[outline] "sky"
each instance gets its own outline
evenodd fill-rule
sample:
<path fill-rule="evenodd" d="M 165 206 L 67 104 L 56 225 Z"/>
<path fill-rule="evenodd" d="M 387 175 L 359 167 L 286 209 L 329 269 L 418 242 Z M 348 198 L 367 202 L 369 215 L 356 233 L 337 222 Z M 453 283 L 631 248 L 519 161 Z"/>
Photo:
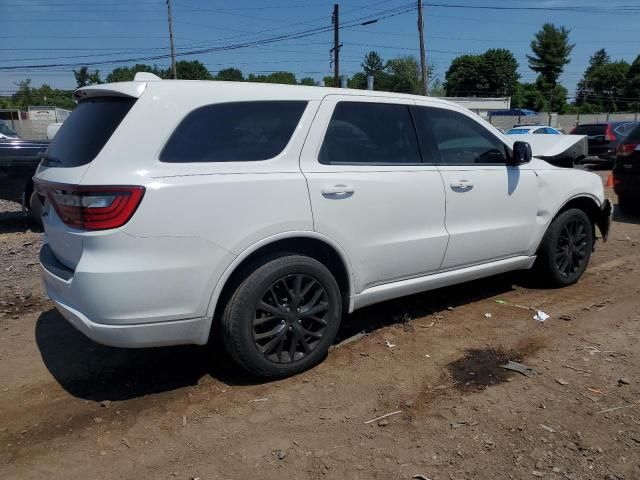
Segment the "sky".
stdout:
<path fill-rule="evenodd" d="M 89 68 L 99 69 L 103 78 L 115 67 L 135 64 L 133 60 L 118 64 L 114 61 L 138 58 L 168 56 L 169 48 L 166 0 L 0 0 L 0 96 L 14 93 L 18 81 L 31 77 L 33 86 L 47 85 L 68 89 L 76 88 L 72 70 L 85 63 L 104 63 Z M 613 60 L 623 59 L 630 62 L 640 53 L 640 9 L 638 0 L 460 0 L 425 0 L 425 40 L 428 63 L 434 66 L 435 74 L 442 79 L 452 59 L 463 53 L 481 53 L 490 48 L 507 48 L 513 52 L 520 65 L 521 81 L 534 81 L 536 76 L 527 66 L 526 54 L 530 52 L 530 41 L 544 22 L 551 22 L 571 29 L 570 37 L 575 47 L 561 80 L 572 96 L 591 55 L 599 48 L 605 48 Z M 333 42 L 331 18 L 334 0 L 246 0 L 239 2 L 216 0 L 172 0 L 175 42 L 178 53 L 214 48 L 218 50 L 177 58 L 202 61 L 212 73 L 227 67 L 237 67 L 247 74 L 285 70 L 294 72 L 298 78 L 311 77 L 317 80 L 332 73 L 329 51 Z M 351 75 L 361 70 L 360 65 L 365 52 L 376 50 L 386 59 L 402 55 L 418 55 L 417 11 L 409 0 L 340 0 L 341 73 Z M 171 62 L 168 57 L 137 62 L 167 67 Z M 530 10 L 509 10 L 504 7 L 534 8 Z M 363 26 L 364 21 L 378 18 L 376 23 Z M 255 46 L 255 40 L 272 40 Z M 21 67 L 3 71 L 2 67 Z M 35 65 L 57 65 L 40 68 Z"/>

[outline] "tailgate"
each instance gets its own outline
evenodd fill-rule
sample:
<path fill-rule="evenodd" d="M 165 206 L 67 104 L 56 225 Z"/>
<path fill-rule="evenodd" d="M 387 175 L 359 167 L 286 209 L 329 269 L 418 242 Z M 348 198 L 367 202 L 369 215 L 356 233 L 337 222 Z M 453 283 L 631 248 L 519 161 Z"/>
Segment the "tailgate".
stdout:
<path fill-rule="evenodd" d="M 46 152 L 34 178 L 40 185 L 39 190 L 51 195 L 51 185 L 62 190 L 81 185 L 84 176 L 94 160 L 99 154 L 135 102 L 136 98 L 120 96 L 93 96 L 81 101 L 57 133 Z M 48 197 L 43 214 L 43 225 L 46 235 L 45 239 L 52 253 L 62 264 L 73 270 L 77 265 L 82 254 L 82 246 L 83 230 L 66 225 Z M 49 185 L 47 191 L 41 186 Z"/>

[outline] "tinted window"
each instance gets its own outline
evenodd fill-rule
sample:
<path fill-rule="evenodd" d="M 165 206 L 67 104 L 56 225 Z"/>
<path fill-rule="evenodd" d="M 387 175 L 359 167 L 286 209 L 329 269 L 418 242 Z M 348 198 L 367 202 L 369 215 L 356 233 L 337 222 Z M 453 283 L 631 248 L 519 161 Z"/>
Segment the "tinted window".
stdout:
<path fill-rule="evenodd" d="M 625 140 L 636 141 L 640 141 L 640 124 L 637 124 L 633 130 L 628 134 Z"/>
<path fill-rule="evenodd" d="M 17 133 L 3 121 L 0 121 L 0 134 L 6 135 L 9 136 L 17 136 Z"/>
<path fill-rule="evenodd" d="M 631 122 L 633 123 L 627 123 L 620 125 L 616 128 L 615 127 L 615 132 L 619 134 L 620 135 L 625 136 L 629 134 L 638 124 Z"/>
<path fill-rule="evenodd" d="M 505 146 L 498 138 L 477 122 L 463 114 L 451 110 L 431 107 L 416 107 L 414 115 L 422 149 L 426 162 L 458 165 L 463 164 L 505 163 L 507 159 L 507 150 Z"/>
<path fill-rule="evenodd" d="M 307 103 L 303 101 L 256 101 L 213 104 L 196 109 L 186 116 L 171 135 L 160 156 L 160 161 L 177 163 L 196 162 L 216 162 L 257 161 L 270 159 L 281 153 L 289 141 L 302 115 Z"/>
<path fill-rule="evenodd" d="M 528 134 L 530 130 L 526 129 L 514 128 L 509 130 L 506 133 L 506 135 L 517 135 Z"/>
<path fill-rule="evenodd" d="M 574 130 L 574 134 L 591 136 L 595 136 L 604 135 L 606 131 L 606 124 L 596 124 L 594 125 L 578 125 Z"/>
<path fill-rule="evenodd" d="M 136 100 L 131 98 L 108 97 L 83 100 L 73 111 L 53 139 L 47 151 L 44 163 L 51 166 L 60 167 L 73 167 L 88 164 L 97 156 L 133 105 Z"/>
<path fill-rule="evenodd" d="M 537 134 L 545 134 L 549 133 L 546 128 L 538 128 L 532 133 Z"/>
<path fill-rule="evenodd" d="M 404 105 L 361 102 L 339 102 L 335 108 L 320 151 L 319 159 L 321 163 L 364 164 L 362 163 L 387 164 L 394 163 L 403 164 L 420 163 L 421 159 L 415 131 L 408 106 Z"/>

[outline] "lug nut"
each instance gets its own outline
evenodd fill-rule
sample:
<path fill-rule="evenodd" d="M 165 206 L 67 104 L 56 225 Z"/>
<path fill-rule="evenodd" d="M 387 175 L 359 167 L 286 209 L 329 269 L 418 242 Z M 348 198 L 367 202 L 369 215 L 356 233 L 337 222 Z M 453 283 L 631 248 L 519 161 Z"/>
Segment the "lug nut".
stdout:
<path fill-rule="evenodd" d="M 301 320 L 302 319 L 298 319 L 297 321 L 300 325 L 302 323 Z"/>

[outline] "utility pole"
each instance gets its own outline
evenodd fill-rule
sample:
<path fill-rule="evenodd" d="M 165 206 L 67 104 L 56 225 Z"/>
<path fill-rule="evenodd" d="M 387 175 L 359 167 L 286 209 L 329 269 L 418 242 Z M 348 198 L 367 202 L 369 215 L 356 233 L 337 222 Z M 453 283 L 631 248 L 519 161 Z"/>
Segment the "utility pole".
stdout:
<path fill-rule="evenodd" d="M 172 20 L 172 15 L 171 0 L 167 0 L 168 14 L 168 19 L 169 33 L 171 53 L 172 67 L 172 73 L 173 79 L 177 79 L 176 60 L 174 42 Z"/>
<path fill-rule="evenodd" d="M 418 25 L 419 37 L 420 49 L 421 71 L 423 87 L 423 92 L 425 96 L 429 96 L 428 87 L 428 74 L 427 70 L 425 49 L 424 42 L 424 31 L 423 8 L 423 0 L 418 0 Z"/>
<path fill-rule="evenodd" d="M 553 87 L 552 85 L 550 92 L 549 91 L 548 111 L 548 126 L 551 126 L 552 110 L 552 105 L 554 89 L 555 85 Z"/>
<path fill-rule="evenodd" d="M 332 22 L 334 26 L 334 47 L 330 50 L 333 52 L 334 74 L 334 87 L 340 87 L 339 62 L 339 51 L 342 46 L 339 41 L 339 4 L 334 4 L 333 16 L 332 17 Z"/>

